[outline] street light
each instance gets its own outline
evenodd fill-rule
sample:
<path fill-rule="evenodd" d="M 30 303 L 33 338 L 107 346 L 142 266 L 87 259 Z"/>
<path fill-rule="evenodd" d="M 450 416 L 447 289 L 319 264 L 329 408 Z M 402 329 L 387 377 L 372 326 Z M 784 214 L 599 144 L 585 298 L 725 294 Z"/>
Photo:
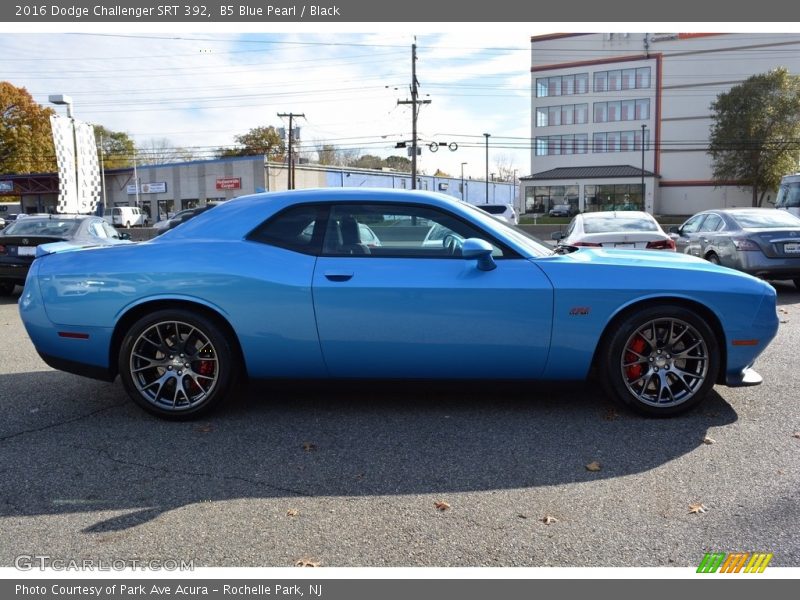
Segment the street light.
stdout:
<path fill-rule="evenodd" d="M 486 156 L 485 161 L 485 193 L 486 197 L 485 202 L 489 204 L 489 141 L 490 133 L 484 133 L 485 141 L 485 152 Z"/>
<path fill-rule="evenodd" d="M 67 114 L 68 118 L 73 119 L 73 102 L 71 96 L 65 95 L 60 94 L 58 95 L 49 95 L 48 100 L 52 103 L 58 105 L 67 105 Z"/>
<path fill-rule="evenodd" d="M 464 166 L 469 163 L 465 162 L 461 162 L 461 197 L 462 203 L 464 200 Z"/>

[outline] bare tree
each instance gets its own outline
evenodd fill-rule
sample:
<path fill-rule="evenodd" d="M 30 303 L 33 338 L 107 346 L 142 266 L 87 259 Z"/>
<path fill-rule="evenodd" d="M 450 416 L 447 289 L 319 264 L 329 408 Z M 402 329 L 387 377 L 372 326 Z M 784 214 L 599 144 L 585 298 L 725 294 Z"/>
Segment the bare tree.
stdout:
<path fill-rule="evenodd" d="M 183 147 L 177 146 L 167 138 L 154 138 L 149 140 L 137 148 L 137 160 L 139 164 L 148 165 L 165 164 L 190 161 L 196 159 L 195 154 L 189 149 Z"/>
<path fill-rule="evenodd" d="M 506 153 L 496 154 L 494 158 L 496 171 L 498 175 L 497 179 L 500 181 L 504 181 L 513 182 L 515 168 L 513 156 Z"/>

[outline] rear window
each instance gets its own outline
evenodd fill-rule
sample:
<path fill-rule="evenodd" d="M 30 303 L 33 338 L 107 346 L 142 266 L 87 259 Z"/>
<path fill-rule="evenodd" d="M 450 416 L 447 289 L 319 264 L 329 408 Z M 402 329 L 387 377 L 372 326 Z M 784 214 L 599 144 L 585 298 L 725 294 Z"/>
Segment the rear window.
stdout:
<path fill-rule="evenodd" d="M 743 228 L 771 228 L 800 227 L 800 220 L 790 213 L 780 210 L 773 210 L 770 209 L 762 211 L 751 211 L 736 213 L 731 215 L 738 224 Z"/>
<path fill-rule="evenodd" d="M 76 231 L 79 225 L 79 221 L 74 219 L 68 220 L 55 218 L 55 219 L 26 218 L 14 222 L 3 230 L 4 235 L 54 236 L 62 236 L 71 234 Z"/>
<path fill-rule="evenodd" d="M 505 213 L 506 209 L 503 205 L 480 205 L 477 207 L 490 214 L 496 215 L 500 215 Z"/>
<path fill-rule="evenodd" d="M 614 217 L 606 217 L 586 218 L 584 221 L 584 232 L 588 234 L 595 233 L 603 233 L 625 231 L 644 231 L 649 232 L 658 231 L 658 225 L 653 221 L 644 218 Z"/>

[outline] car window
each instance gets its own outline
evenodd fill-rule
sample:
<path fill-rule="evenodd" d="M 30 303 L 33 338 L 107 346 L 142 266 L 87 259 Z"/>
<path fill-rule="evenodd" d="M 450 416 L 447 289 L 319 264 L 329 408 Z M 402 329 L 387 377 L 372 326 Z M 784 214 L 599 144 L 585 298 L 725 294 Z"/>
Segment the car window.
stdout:
<path fill-rule="evenodd" d="M 719 215 L 715 214 L 709 214 L 706 218 L 702 223 L 698 230 L 700 232 L 712 232 L 720 230 L 724 224 L 723 220 Z"/>
<path fill-rule="evenodd" d="M 332 208 L 327 222 L 322 254 L 330 256 L 371 256 L 410 258 L 443 258 L 460 257 L 464 240 L 470 238 L 480 238 L 492 243 L 487 234 L 447 213 L 426 207 L 380 203 L 364 204 L 337 205 Z M 367 226 L 382 243 L 372 246 L 362 236 L 363 226 Z M 500 245 L 494 244 L 493 256 L 502 257 L 504 252 Z"/>
<path fill-rule="evenodd" d="M 107 223 L 103 221 L 102 226 L 106 233 L 106 237 L 113 239 L 120 239 L 119 232 L 118 234 L 117 230 Z"/>
<path fill-rule="evenodd" d="M 88 229 L 90 233 L 96 237 L 104 239 L 108 237 L 106 231 L 103 227 L 101 223 L 97 222 L 93 222 L 89 224 Z"/>
<path fill-rule="evenodd" d="M 769 209 L 764 210 L 754 210 L 738 212 L 731 214 L 734 220 L 743 228 L 771 228 L 800 227 L 800 219 L 789 213 L 784 211 Z"/>
<path fill-rule="evenodd" d="M 607 217 L 599 217 L 585 218 L 584 223 L 584 232 L 588 234 L 613 232 L 624 231 L 658 231 L 658 226 L 656 222 L 644 217 L 631 217 L 609 216 Z"/>
<path fill-rule="evenodd" d="M 24 219 L 16 221 L 3 230 L 4 235 L 29 235 L 52 236 L 64 236 L 73 234 L 78 228 L 79 222 L 74 219 L 69 220 L 54 218 L 33 218 L 29 217 Z"/>
<path fill-rule="evenodd" d="M 697 232 L 702 222 L 706 215 L 704 214 L 694 216 L 685 222 L 681 229 L 681 234 L 689 234 Z"/>
<path fill-rule="evenodd" d="M 325 223 L 326 219 L 327 209 L 324 205 L 298 205 L 282 211 L 265 222 L 248 235 L 247 239 L 254 241 L 308 254 L 318 254 L 321 246 L 323 231 L 320 225 Z"/>

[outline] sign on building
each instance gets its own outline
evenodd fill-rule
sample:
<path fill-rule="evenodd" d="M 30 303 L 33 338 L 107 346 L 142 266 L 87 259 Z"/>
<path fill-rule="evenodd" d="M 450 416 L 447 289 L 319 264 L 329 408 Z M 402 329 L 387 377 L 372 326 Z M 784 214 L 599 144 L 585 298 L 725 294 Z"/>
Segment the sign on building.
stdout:
<path fill-rule="evenodd" d="M 216 190 L 237 190 L 241 189 L 241 178 L 237 177 L 228 177 L 224 178 L 216 178 Z"/>
<path fill-rule="evenodd" d="M 167 189 L 167 182 L 151 182 L 149 183 L 143 183 L 139 185 L 139 194 L 151 194 L 166 193 Z M 127 184 L 127 194 L 132 195 L 137 194 L 137 188 L 136 184 Z"/>
<path fill-rule="evenodd" d="M 0 193 L 6 193 L 13 192 L 14 190 L 14 185 L 13 181 L 9 181 L 7 180 L 5 181 L 0 181 Z"/>

